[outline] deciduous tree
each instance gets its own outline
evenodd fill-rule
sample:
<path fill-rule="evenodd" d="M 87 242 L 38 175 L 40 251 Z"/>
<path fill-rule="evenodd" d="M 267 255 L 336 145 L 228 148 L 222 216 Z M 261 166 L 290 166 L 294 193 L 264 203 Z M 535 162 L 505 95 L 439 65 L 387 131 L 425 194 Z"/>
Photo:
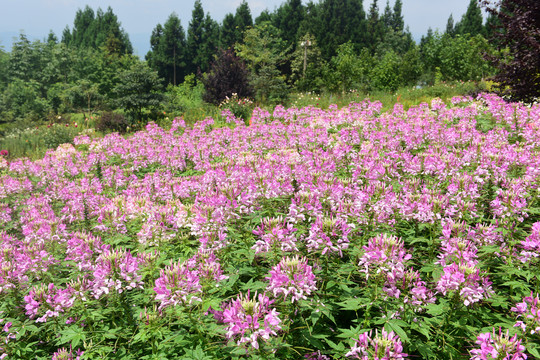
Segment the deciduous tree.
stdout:
<path fill-rule="evenodd" d="M 495 15 L 500 23 L 501 31 L 495 31 L 493 35 L 498 38 L 499 49 L 507 49 L 508 55 L 504 57 L 490 57 L 499 70 L 494 79 L 499 85 L 499 91 L 509 95 L 515 100 L 532 101 L 540 96 L 540 2 L 536 0 L 503 0 L 499 5 L 487 0 L 483 0 L 484 5 L 490 13 Z"/>

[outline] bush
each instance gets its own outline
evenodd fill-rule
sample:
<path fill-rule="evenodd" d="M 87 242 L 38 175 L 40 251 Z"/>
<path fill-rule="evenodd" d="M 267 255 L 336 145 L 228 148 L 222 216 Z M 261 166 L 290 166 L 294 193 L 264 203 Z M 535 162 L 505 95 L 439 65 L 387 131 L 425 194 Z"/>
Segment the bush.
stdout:
<path fill-rule="evenodd" d="M 249 82 L 249 72 L 241 59 L 237 57 L 232 49 L 221 51 L 216 59 L 212 64 L 209 73 L 204 77 L 203 82 L 205 88 L 205 92 L 203 96 L 203 100 L 212 104 L 218 105 L 229 96 L 235 93 L 240 97 L 250 97 L 254 94 Z"/>
<path fill-rule="evenodd" d="M 243 119 L 247 122 L 250 118 L 253 110 L 253 103 L 250 99 L 246 98 L 239 98 L 237 94 L 232 94 L 232 96 L 226 98 L 220 105 L 221 110 L 228 110 L 238 119 Z"/>
<path fill-rule="evenodd" d="M 126 117 L 122 114 L 111 112 L 104 112 L 98 119 L 96 123 L 96 130 L 103 132 L 107 132 L 111 131 L 114 132 L 125 133 L 130 123 Z"/>
<path fill-rule="evenodd" d="M 168 113 L 183 113 L 193 108 L 199 108 L 203 106 L 203 101 L 204 85 L 196 79 L 195 75 L 191 74 L 186 76 L 183 83 L 177 86 L 171 85 L 167 86 L 167 102 L 166 109 Z"/>

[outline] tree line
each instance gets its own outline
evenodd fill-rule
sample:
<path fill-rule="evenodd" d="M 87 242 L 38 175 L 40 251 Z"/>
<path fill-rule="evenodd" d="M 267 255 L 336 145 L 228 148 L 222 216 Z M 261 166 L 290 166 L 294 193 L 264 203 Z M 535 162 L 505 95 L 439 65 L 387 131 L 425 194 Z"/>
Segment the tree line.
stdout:
<path fill-rule="evenodd" d="M 324 0 L 302 4 L 301 0 L 287 0 L 272 12 L 265 10 L 254 20 L 247 2 L 243 1 L 233 13 L 226 14 L 220 24 L 205 13 L 200 0 L 196 0 L 186 32 L 177 14 L 172 13 L 163 24 L 157 24 L 150 36 L 150 50 L 143 60 L 132 55 L 133 48 L 128 36 L 110 7 L 105 11 L 87 6 L 76 13 L 72 28 L 66 27 L 60 41 L 52 31 L 45 40 L 30 41 L 22 32 L 9 53 L 0 49 L 0 122 L 9 123 L 25 119 L 36 120 L 66 112 L 91 113 L 98 109 L 124 109 L 134 118 L 142 117 L 145 109 L 157 108 L 164 99 L 165 85 L 170 90 L 188 80 L 202 83 L 206 86 L 205 101 L 217 104 L 232 93 L 251 97 L 261 103 L 285 102 L 290 91 L 341 92 L 353 89 L 394 91 L 401 86 L 424 86 L 440 81 L 477 81 L 493 74 L 495 69 L 483 58 L 487 55 L 497 59 L 498 49 L 487 38 L 502 34 L 494 25 L 501 25 L 500 13 L 493 9 L 485 23 L 477 0 L 471 0 L 466 12 L 457 23 L 450 14 L 445 32 L 429 30 L 417 45 L 405 24 L 402 13 L 402 0 L 387 1 L 382 10 L 378 0 L 372 0 L 366 11 L 362 0 Z"/>

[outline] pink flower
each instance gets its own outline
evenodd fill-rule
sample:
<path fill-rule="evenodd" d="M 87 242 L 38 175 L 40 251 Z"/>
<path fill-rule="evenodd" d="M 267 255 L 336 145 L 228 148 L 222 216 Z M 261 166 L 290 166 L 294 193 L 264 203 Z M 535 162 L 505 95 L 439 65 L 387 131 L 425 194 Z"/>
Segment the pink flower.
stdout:
<path fill-rule="evenodd" d="M 372 359 L 377 360 L 400 360 L 408 357 L 408 354 L 404 353 L 400 338 L 392 331 L 389 333 L 383 329 L 380 336 L 377 331 L 372 339 L 372 331 L 367 332 L 360 334 L 358 340 L 355 339 L 356 344 L 351 349 L 345 356 L 363 360 L 368 360 Z"/>
<path fill-rule="evenodd" d="M 39 315 L 43 315 L 36 319 L 36 322 L 46 322 L 48 318 L 57 317 L 67 309 L 72 308 L 75 298 L 72 296 L 74 292 L 70 288 L 63 290 L 55 287 L 55 285 L 51 283 L 46 288 L 43 284 L 33 288 L 29 291 L 29 295 L 24 297 L 26 313 L 32 319 Z"/>
<path fill-rule="evenodd" d="M 534 297 L 532 292 L 530 296 L 523 298 L 523 302 L 516 304 L 516 306 L 511 308 L 511 311 L 518 313 L 517 318 L 522 319 L 517 321 L 514 327 L 518 327 L 522 329 L 524 333 L 533 334 L 540 334 L 540 302 L 538 294 Z"/>
<path fill-rule="evenodd" d="M 450 291 L 458 291 L 461 299 L 466 307 L 483 299 L 490 297 L 494 292 L 491 287 L 491 283 L 480 271 L 473 266 L 466 264 L 453 263 L 443 268 L 443 273 L 436 286 L 437 290 L 444 295 Z"/>
<path fill-rule="evenodd" d="M 190 305 L 194 302 L 198 302 L 202 301 L 198 294 L 202 292 L 202 287 L 199 281 L 198 272 L 189 268 L 187 264 L 178 262 L 170 265 L 160 272 L 160 277 L 155 282 L 154 290 L 156 293 L 155 300 L 160 302 L 158 309 L 160 311 L 169 306 L 186 305 Z"/>
<path fill-rule="evenodd" d="M 527 355 L 524 354 L 525 348 L 521 343 L 521 339 L 518 339 L 516 334 L 511 338 L 507 329 L 506 334 L 503 333 L 500 327 L 498 335 L 495 334 L 495 329 L 493 329 L 493 333 L 487 333 L 479 334 L 475 343 L 481 347 L 470 351 L 471 356 L 470 360 L 504 359 L 513 360 L 523 360 L 527 359 Z"/>
<path fill-rule="evenodd" d="M 8 156 L 9 154 L 8 150 L 3 149 L 5 150 L 0 150 L 0 156 Z"/>
<path fill-rule="evenodd" d="M 405 251 L 403 241 L 392 235 L 382 234 L 368 240 L 368 245 L 363 247 L 364 252 L 359 262 L 360 272 L 365 273 L 366 277 L 382 275 L 386 277 L 386 274 L 393 271 L 397 271 L 403 273 L 405 269 L 405 262 L 413 257 Z"/>
<path fill-rule="evenodd" d="M 286 252 L 298 251 L 294 234 L 297 231 L 292 224 L 285 222 L 282 217 L 275 218 L 265 218 L 253 233 L 259 237 L 252 249 L 254 249 L 256 254 L 262 252 L 266 253 L 272 250 Z"/>
<path fill-rule="evenodd" d="M 283 258 L 278 265 L 274 266 L 270 272 L 270 276 L 265 278 L 269 281 L 268 291 L 272 291 L 275 297 L 283 295 L 284 299 L 291 295 L 291 302 L 297 301 L 301 299 L 307 299 L 306 295 L 311 295 L 312 292 L 317 290 L 315 283 L 315 275 L 313 274 L 311 266 L 307 265 L 307 258 L 300 258 L 298 256 Z"/>
<path fill-rule="evenodd" d="M 281 330 L 280 323 L 279 314 L 275 309 L 270 307 L 273 302 L 266 295 L 255 293 L 254 299 L 250 299 L 250 291 L 245 295 L 239 294 L 237 299 L 225 305 L 221 315 L 218 314 L 217 318 L 221 318 L 221 321 L 226 324 L 226 338 L 232 340 L 236 340 L 237 345 L 250 343 L 253 348 L 258 349 L 260 339 L 267 341 L 273 336 L 277 336 L 277 331 Z"/>
<path fill-rule="evenodd" d="M 131 255 L 130 251 L 120 250 L 111 250 L 107 249 L 97 258 L 95 267 L 93 269 L 94 280 L 92 285 L 93 289 L 93 294 L 96 299 L 100 298 L 104 294 L 108 294 L 111 290 L 120 294 L 124 291 L 138 288 L 143 289 L 142 277 L 138 273 L 139 263 L 139 259 Z"/>
<path fill-rule="evenodd" d="M 332 253 L 333 252 L 338 253 L 341 258 L 343 255 L 343 250 L 347 249 L 349 245 L 348 235 L 351 231 L 350 227 L 343 219 L 332 217 L 323 217 L 321 216 L 316 219 L 311 228 L 308 236 L 306 239 L 306 245 L 309 251 L 317 251 L 322 248 L 321 254 L 324 255 L 328 252 Z"/>
<path fill-rule="evenodd" d="M 78 348 L 74 355 L 73 351 L 70 345 L 70 349 L 62 348 L 58 349 L 52 356 L 52 360 L 79 360 L 81 356 L 82 356 L 84 352 L 79 349 Z"/>

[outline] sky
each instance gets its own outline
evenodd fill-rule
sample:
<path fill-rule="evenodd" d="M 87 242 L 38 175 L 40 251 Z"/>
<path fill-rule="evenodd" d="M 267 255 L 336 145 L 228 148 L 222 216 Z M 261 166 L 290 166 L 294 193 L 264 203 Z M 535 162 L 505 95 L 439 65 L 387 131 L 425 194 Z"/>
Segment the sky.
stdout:
<path fill-rule="evenodd" d="M 72 28 L 76 12 L 88 5 L 96 11 L 99 7 L 105 10 L 110 6 L 119 19 L 124 30 L 128 33 L 136 54 L 143 58 L 149 49 L 149 40 L 152 31 L 158 23 L 164 24 L 170 14 L 174 12 L 180 17 L 182 25 L 187 32 L 195 0 L 6 0 L 0 0 L 2 10 L 0 14 L 0 44 L 6 51 L 10 51 L 13 39 L 23 32 L 30 40 L 44 40 L 51 29 L 60 40 L 62 32 L 67 25 Z M 444 31 L 449 15 L 453 14 L 454 21 L 458 21 L 465 12 L 470 0 L 402 0 L 404 21 L 417 41 L 427 33 L 428 28 Z M 201 0 L 203 8 L 214 20 L 221 22 L 226 13 L 234 13 L 242 0 Z M 286 0 L 247 0 L 254 20 L 264 9 L 272 11 Z M 381 14 L 386 4 L 386 0 L 377 0 Z M 367 13 L 372 0 L 363 0 L 363 6 Z M 392 7 L 395 0 L 389 0 Z"/>

